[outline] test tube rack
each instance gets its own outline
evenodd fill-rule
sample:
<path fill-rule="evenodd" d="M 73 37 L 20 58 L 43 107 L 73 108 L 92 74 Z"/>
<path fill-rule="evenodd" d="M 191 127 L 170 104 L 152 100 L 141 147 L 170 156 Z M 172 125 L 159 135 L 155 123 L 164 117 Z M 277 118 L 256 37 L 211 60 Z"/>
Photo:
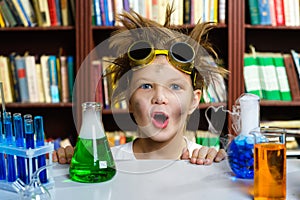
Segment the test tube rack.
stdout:
<path fill-rule="evenodd" d="M 17 156 L 27 158 L 28 160 L 28 171 L 29 183 L 30 183 L 32 176 L 33 172 L 32 161 L 33 163 L 33 158 L 37 158 L 39 156 L 44 155 L 48 155 L 49 157 L 47 165 L 50 165 L 48 169 L 46 169 L 47 171 L 47 183 L 43 183 L 43 186 L 48 189 L 50 189 L 54 187 L 54 182 L 52 168 L 52 153 L 54 150 L 54 144 L 52 143 L 48 143 L 46 142 L 44 146 L 37 147 L 33 149 L 30 148 L 28 149 L 20 147 L 16 147 L 12 145 L 5 145 L 4 143 L 0 143 L 0 153 L 2 153 L 5 155 L 13 155 L 15 159 L 15 161 Z M 6 177 L 6 180 L 0 180 L 0 189 L 8 190 L 9 191 L 16 192 L 12 185 L 13 182 L 8 182 Z M 15 165 L 17 169 L 17 167 L 19 166 Z"/>

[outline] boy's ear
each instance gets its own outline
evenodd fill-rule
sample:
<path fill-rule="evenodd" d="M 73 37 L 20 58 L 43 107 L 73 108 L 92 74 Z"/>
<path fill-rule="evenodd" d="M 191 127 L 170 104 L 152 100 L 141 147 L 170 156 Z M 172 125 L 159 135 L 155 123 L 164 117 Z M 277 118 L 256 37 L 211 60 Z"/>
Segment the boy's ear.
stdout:
<path fill-rule="evenodd" d="M 192 103 L 190 107 L 189 114 L 192 114 L 194 111 L 198 106 L 199 105 L 202 93 L 202 91 L 198 89 L 197 89 L 193 91 L 193 96 Z"/>

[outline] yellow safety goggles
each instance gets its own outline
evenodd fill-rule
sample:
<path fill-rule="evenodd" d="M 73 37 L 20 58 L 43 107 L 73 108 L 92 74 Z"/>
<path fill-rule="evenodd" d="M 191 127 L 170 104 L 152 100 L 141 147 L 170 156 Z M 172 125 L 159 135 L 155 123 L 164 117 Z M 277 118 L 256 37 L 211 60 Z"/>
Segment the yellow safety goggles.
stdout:
<path fill-rule="evenodd" d="M 133 43 L 129 48 L 127 54 L 130 60 L 130 66 L 134 68 L 134 67 L 141 68 L 150 63 L 155 59 L 156 55 L 165 55 L 167 58 L 169 63 L 179 70 L 187 74 L 191 75 L 193 71 L 194 67 L 194 63 L 195 53 L 193 47 L 188 44 L 183 42 L 179 42 L 175 43 L 171 46 L 169 50 L 155 50 L 153 46 L 150 42 L 142 40 L 143 41 L 138 41 Z"/>

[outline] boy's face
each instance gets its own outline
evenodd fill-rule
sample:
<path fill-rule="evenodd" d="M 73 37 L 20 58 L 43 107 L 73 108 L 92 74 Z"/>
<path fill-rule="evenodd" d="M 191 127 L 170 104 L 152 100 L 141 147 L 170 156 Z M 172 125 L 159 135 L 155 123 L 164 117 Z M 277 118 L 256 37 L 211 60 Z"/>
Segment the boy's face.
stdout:
<path fill-rule="evenodd" d="M 165 56 L 157 56 L 153 62 L 145 67 L 138 70 L 134 71 L 130 87 L 130 93 L 129 108 L 133 115 L 144 137 L 151 137 L 151 139 L 160 142 L 165 142 L 173 138 L 178 132 L 182 132 L 186 122 L 187 116 L 193 112 L 199 103 L 202 91 L 198 90 L 193 91 L 190 75 L 181 72 L 171 65 L 167 60 Z"/>

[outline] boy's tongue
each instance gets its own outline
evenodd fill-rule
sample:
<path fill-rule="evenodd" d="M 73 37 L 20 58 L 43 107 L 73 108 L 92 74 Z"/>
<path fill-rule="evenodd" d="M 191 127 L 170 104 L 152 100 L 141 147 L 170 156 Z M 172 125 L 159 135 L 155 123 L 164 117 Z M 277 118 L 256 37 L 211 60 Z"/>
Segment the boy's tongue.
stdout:
<path fill-rule="evenodd" d="M 152 122 L 155 127 L 162 129 L 167 127 L 169 121 L 168 116 L 163 113 L 155 113 L 152 118 Z"/>

